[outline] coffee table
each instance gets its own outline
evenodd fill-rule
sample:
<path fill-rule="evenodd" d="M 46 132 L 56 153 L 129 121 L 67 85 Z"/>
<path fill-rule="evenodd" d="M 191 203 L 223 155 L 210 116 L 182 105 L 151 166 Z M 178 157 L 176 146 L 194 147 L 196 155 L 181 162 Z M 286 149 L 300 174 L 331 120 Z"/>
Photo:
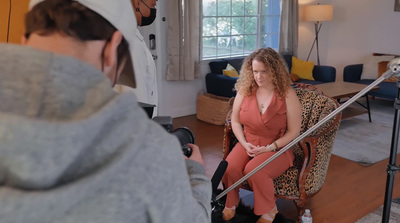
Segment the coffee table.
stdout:
<path fill-rule="evenodd" d="M 316 85 L 314 86 L 319 89 L 326 95 L 337 100 L 339 103 L 343 103 L 346 101 L 341 101 L 341 99 L 354 96 L 355 95 L 369 85 L 347 82 L 330 82 L 332 83 L 327 83 Z M 368 97 L 368 93 L 363 96 L 366 100 L 366 105 L 365 105 L 357 101 L 354 101 L 365 109 L 354 108 L 356 107 L 350 107 L 350 106 L 343 110 L 342 119 L 353 117 L 357 115 L 360 115 L 368 112 L 369 122 L 371 122 L 371 118 L 370 107 Z M 369 91 L 374 91 L 379 89 L 379 86 L 376 86 Z"/>

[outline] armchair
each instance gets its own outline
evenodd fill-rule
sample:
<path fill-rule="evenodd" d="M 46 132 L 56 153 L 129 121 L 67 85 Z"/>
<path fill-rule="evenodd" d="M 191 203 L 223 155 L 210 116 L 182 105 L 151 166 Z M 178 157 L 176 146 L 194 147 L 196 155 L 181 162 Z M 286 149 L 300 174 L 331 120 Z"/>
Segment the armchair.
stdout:
<path fill-rule="evenodd" d="M 303 214 L 308 198 L 314 195 L 320 191 L 324 183 L 327 172 L 334 141 L 339 125 L 341 114 L 339 113 L 334 117 L 301 141 L 295 146 L 292 149 L 295 158 L 293 167 L 291 167 L 280 176 L 274 180 L 275 192 L 275 197 L 292 200 L 295 202 L 300 217 Z M 298 88 L 295 90 L 302 105 L 302 117 L 301 134 L 314 125 L 325 116 L 329 114 L 339 106 L 337 102 L 333 99 L 321 94 L 317 91 Z M 230 119 L 231 111 L 227 116 L 224 133 L 224 137 L 223 158 L 226 158 L 237 142 L 237 140 L 232 131 Z M 246 181 L 240 186 L 245 189 L 251 190 L 248 183 Z"/>
<path fill-rule="evenodd" d="M 353 65 L 348 65 L 344 67 L 343 74 L 343 81 L 346 82 L 351 82 L 368 85 L 377 79 L 361 79 L 361 77 L 364 65 L 362 64 L 351 64 Z M 385 81 L 378 84 L 380 88 L 379 90 L 375 91 L 368 92 L 368 95 L 375 97 L 383 98 L 386 99 L 391 100 L 395 100 L 395 99 L 397 95 L 397 89 L 396 82 L 387 82 Z"/>

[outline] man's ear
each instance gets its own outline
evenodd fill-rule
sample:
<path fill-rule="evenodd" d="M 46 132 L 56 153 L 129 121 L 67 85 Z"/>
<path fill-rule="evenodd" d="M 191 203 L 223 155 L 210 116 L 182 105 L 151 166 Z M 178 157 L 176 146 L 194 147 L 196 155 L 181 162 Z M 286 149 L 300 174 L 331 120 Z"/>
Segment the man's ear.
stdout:
<path fill-rule="evenodd" d="M 27 45 L 28 40 L 25 35 L 22 35 L 21 38 L 21 44 L 23 45 Z"/>
<path fill-rule="evenodd" d="M 137 11 L 137 9 L 139 6 L 139 1 L 141 0 L 131 0 L 131 3 L 134 11 Z"/>
<path fill-rule="evenodd" d="M 118 54 L 117 50 L 121 42 L 123 37 L 121 32 L 119 31 L 115 31 L 111 39 L 107 44 L 104 51 L 104 58 L 105 66 L 110 67 L 115 65 L 116 66 L 117 66 Z"/>

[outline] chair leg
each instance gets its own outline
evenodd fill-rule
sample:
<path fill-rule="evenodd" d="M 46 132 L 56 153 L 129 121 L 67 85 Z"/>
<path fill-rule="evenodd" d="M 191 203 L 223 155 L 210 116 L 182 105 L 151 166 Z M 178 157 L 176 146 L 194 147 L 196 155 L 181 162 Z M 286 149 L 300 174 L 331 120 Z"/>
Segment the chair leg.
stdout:
<path fill-rule="evenodd" d="M 301 216 L 304 214 L 305 208 L 307 201 L 306 199 L 297 199 L 299 200 L 294 200 L 295 203 L 298 211 L 298 215 L 301 223 Z"/>

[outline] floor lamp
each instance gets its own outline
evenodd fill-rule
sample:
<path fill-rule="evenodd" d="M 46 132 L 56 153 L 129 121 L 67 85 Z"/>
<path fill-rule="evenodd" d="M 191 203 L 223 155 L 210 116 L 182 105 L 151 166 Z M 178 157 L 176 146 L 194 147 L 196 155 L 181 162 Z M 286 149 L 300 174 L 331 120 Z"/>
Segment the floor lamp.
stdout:
<path fill-rule="evenodd" d="M 317 57 L 318 65 L 320 65 L 319 50 L 318 35 L 320 30 L 322 26 L 322 21 L 331 21 L 333 16 L 333 5 L 320 5 L 318 2 L 318 5 L 313 5 L 305 6 L 304 9 L 304 20 L 306 21 L 310 21 L 314 22 L 315 30 L 315 38 L 313 42 L 312 46 L 308 55 L 307 60 L 307 62 L 309 58 L 315 44 L 316 44 L 317 52 Z"/>

